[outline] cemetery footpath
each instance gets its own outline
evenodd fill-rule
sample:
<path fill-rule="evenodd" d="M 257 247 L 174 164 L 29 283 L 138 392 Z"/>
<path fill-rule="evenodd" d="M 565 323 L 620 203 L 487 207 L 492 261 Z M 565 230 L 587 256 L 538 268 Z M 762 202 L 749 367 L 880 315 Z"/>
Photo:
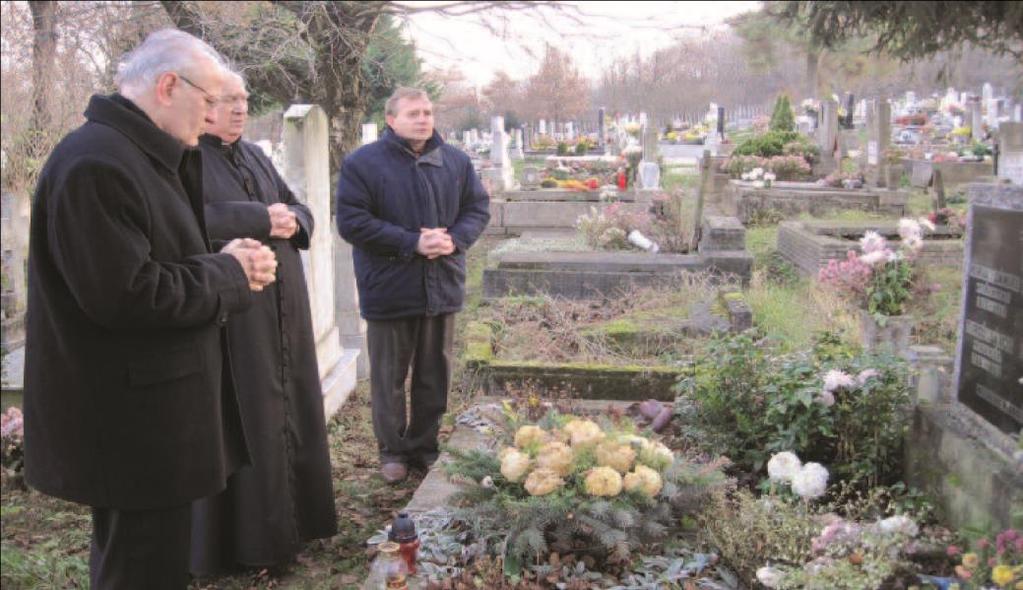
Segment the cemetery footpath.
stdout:
<path fill-rule="evenodd" d="M 596 142 L 571 155 L 537 151 L 546 130 L 520 129 L 509 135 L 497 116 L 488 132 L 463 136 L 466 151 L 486 139 L 490 150 L 478 169 L 492 191 L 495 215 L 487 235 L 469 254 L 468 301 L 458 320 L 454 385 L 442 432 L 446 452 L 435 467 L 393 487 L 379 479 L 366 399 L 364 341 L 345 244 L 325 231 L 306 261 L 324 388 L 341 533 L 308 545 L 293 566 L 193 582 L 192 588 L 373 588 L 401 567 L 377 555 L 397 511 L 408 511 L 416 524 L 420 555 L 410 587 L 637 588 L 882 587 L 936 587 L 968 574 L 978 584 L 1007 579 L 1023 561 L 1023 459 L 1019 439 L 1023 418 L 1023 266 L 1023 179 L 1019 179 L 1019 128 L 1002 121 L 1000 177 L 946 186 L 939 170 L 925 187 L 911 187 L 895 158 L 885 158 L 902 104 L 881 98 L 863 103 L 863 141 L 839 130 L 837 104 L 824 100 L 817 130 L 744 131 L 742 142 L 726 144 L 723 108 L 699 125 L 700 153 L 679 170 L 663 154 L 673 147 L 646 117 L 609 122 L 602 113 Z M 23 489 L 17 469 L 17 449 L 5 441 L 3 481 L 3 587 L 70 587 L 85 584 L 88 516 L 78 508 Z M 326 207 L 326 123 L 317 107 L 294 106 L 285 115 L 285 176 L 314 210 Z M 560 125 L 550 133 L 567 145 L 587 127 Z M 989 555 L 968 552 L 967 530 L 988 540 Z M 780 137 L 792 146 L 783 157 L 757 151 Z M 619 186 L 619 167 L 628 170 L 624 189 Z"/>

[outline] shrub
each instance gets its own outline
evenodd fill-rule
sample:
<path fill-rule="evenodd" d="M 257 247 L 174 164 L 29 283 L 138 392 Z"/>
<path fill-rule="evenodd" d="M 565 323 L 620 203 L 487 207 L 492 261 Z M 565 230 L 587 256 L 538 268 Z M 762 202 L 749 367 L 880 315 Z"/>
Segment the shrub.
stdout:
<path fill-rule="evenodd" d="M 738 145 L 733 152 L 733 155 L 753 155 L 763 157 L 769 157 L 783 155 L 785 145 L 798 140 L 798 133 L 790 131 L 777 131 L 772 129 L 766 133 L 749 138 Z"/>
<path fill-rule="evenodd" d="M 565 142 L 557 142 L 557 155 L 569 155 L 569 145 Z"/>
<path fill-rule="evenodd" d="M 780 155 L 767 158 L 755 155 L 733 155 L 724 165 L 724 169 L 734 178 L 738 178 L 744 173 L 759 168 L 774 173 L 777 180 L 797 180 L 804 179 L 810 176 L 812 171 L 811 166 L 802 157 L 791 155 Z"/>
<path fill-rule="evenodd" d="M 791 450 L 807 460 L 822 463 L 839 478 L 863 487 L 886 481 L 898 473 L 901 441 L 908 425 L 904 409 L 910 399 L 901 366 L 894 357 L 864 355 L 842 345 L 834 336 L 820 336 L 813 351 L 771 357 L 762 342 L 747 333 L 716 339 L 697 362 L 693 375 L 680 381 L 675 411 L 689 427 L 686 435 L 696 445 L 728 456 L 739 466 L 753 473 L 760 473 L 770 453 Z"/>
<path fill-rule="evenodd" d="M 792 108 L 787 95 L 780 95 L 776 101 L 773 113 L 770 122 L 769 127 L 771 131 L 786 132 L 792 132 L 795 127 L 795 123 Z"/>

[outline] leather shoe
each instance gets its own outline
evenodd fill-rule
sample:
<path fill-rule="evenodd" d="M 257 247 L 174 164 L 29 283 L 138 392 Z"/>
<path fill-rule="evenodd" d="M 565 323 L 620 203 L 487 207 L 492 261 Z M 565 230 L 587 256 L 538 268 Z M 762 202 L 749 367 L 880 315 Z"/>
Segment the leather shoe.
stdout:
<path fill-rule="evenodd" d="M 405 464 L 396 462 L 391 462 L 382 464 L 380 471 L 383 478 L 389 483 L 396 483 L 401 481 L 407 477 L 407 468 Z"/>

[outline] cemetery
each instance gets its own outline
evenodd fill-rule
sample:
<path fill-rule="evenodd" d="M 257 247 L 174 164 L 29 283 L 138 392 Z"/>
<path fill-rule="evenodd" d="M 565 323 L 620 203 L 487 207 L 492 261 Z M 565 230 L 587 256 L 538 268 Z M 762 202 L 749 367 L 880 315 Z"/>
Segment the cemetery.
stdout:
<path fill-rule="evenodd" d="M 773 17 L 757 8 L 655 54 L 608 62 L 587 79 L 576 65 L 582 54 L 547 45 L 530 76 L 520 81 L 501 69 L 487 86 L 463 84 L 450 72 L 421 70 L 431 61 L 406 29 L 421 9 L 458 22 L 466 14 L 391 3 L 309 3 L 298 13 L 272 3 L 182 4 L 212 46 L 250 70 L 250 122 L 244 138 L 261 146 L 298 201 L 310 209 L 317 229 L 301 255 L 329 446 L 338 534 L 304 542 L 291 562 L 191 578 L 189 590 L 307 588 L 795 590 L 1020 590 L 1023 586 L 1023 98 L 1017 83 L 1023 25 L 966 41 L 961 55 L 928 44 L 886 45 L 878 32 L 838 33 L 811 25 L 821 3 L 787 3 Z M 393 133 L 383 100 L 398 86 L 427 86 L 439 138 L 467 156 L 489 197 L 489 221 L 478 241 L 464 250 L 466 303 L 456 316 L 438 461 L 396 481 L 385 480 L 373 412 L 371 334 L 361 314 L 353 246 L 339 234 L 337 190 L 344 157 Z M 37 117 L 20 123 L 7 92 L 33 106 L 31 73 L 34 22 L 29 7 L 3 4 L 5 31 L 18 26 L 25 66 L 4 58 L 2 505 L 2 586 L 21 589 L 90 587 L 90 508 L 47 496 L 25 482 L 24 430 L 28 229 L 38 154 L 8 137 L 43 125 L 57 139 L 82 121 Z M 295 53 L 266 71 L 242 42 L 271 13 L 276 32 L 303 22 L 303 31 L 260 49 L 298 48 L 321 61 L 302 62 Z M 368 31 L 336 23 L 324 39 L 317 10 L 380 10 Z M 340 57 L 317 54 L 337 38 L 366 40 L 347 72 L 312 71 Z M 78 110 L 108 75 L 97 72 L 87 88 L 58 95 Z M 557 22 L 558 7 L 482 7 L 475 10 L 539 11 Z M 157 7 L 160 19 L 190 26 L 172 7 Z M 57 53 L 77 65 L 86 58 L 63 46 Z M 84 26 L 97 40 L 109 21 Z M 941 61 L 949 78 L 925 78 Z M 869 40 L 881 53 L 861 52 Z"/>

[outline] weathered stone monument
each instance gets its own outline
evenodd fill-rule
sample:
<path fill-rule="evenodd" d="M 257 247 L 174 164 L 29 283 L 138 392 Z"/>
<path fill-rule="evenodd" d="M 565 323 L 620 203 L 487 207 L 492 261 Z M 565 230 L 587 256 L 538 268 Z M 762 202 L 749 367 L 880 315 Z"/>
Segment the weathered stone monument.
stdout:
<path fill-rule="evenodd" d="M 970 115 L 971 135 L 971 139 L 975 141 L 981 141 L 983 138 L 983 124 L 980 97 L 971 97 L 968 106 Z"/>
<path fill-rule="evenodd" d="M 837 104 L 830 99 L 822 100 L 822 119 L 817 131 L 817 141 L 820 152 L 820 159 L 818 164 L 819 174 L 829 174 L 838 168 L 839 163 L 835 156 L 838 151 L 838 119 Z"/>
<path fill-rule="evenodd" d="M 650 125 L 643 128 L 643 158 L 639 165 L 637 172 L 640 188 L 647 190 L 652 190 L 660 188 L 660 170 L 658 162 L 659 151 L 658 142 L 658 134 L 657 130 L 654 126 Z"/>
<path fill-rule="evenodd" d="M 508 137 L 504 130 L 504 116 L 494 116 L 491 121 L 491 144 L 490 157 L 491 167 L 482 171 L 483 176 L 489 180 L 494 188 L 499 191 L 511 190 L 514 186 L 513 168 L 509 154 Z"/>
<path fill-rule="evenodd" d="M 362 134 L 361 145 L 365 145 L 377 141 L 378 137 L 378 131 L 376 123 L 366 123 L 362 125 Z"/>
<path fill-rule="evenodd" d="M 968 216 L 960 324 L 953 378 L 948 387 L 938 387 L 939 395 L 920 399 L 907 448 L 907 474 L 909 483 L 920 487 L 936 496 L 953 527 L 999 530 L 1023 525 L 1023 462 L 1016 443 L 1023 424 L 1023 259 L 1018 255 L 1023 248 L 1023 188 L 1011 185 L 971 184 L 968 189 L 970 204 Z"/>
<path fill-rule="evenodd" d="M 523 136 L 522 128 L 516 128 L 514 131 L 514 139 L 512 148 L 510 152 L 511 159 L 516 160 L 520 160 L 524 159 Z"/>
<path fill-rule="evenodd" d="M 891 104 L 882 96 L 879 100 L 869 102 L 867 110 L 867 118 L 868 138 L 866 152 L 867 165 L 866 170 L 867 183 L 877 187 L 886 187 L 894 191 L 898 186 L 890 186 L 886 153 L 890 145 L 891 129 Z"/>
<path fill-rule="evenodd" d="M 325 412 L 328 419 L 342 405 L 355 386 L 358 349 L 342 349 L 340 331 L 336 323 L 335 280 L 335 245 L 330 226 L 330 184 L 328 142 L 328 121 L 322 109 L 314 105 L 292 105 L 284 115 L 284 133 L 285 155 L 284 177 L 297 198 L 309 207 L 319 226 L 314 232 L 309 250 L 301 253 L 309 295 L 317 358 L 324 398 Z M 354 286 L 354 278 L 349 284 Z"/>
<path fill-rule="evenodd" d="M 999 142 L 998 177 L 1004 179 L 1017 186 L 1023 186 L 1023 123 L 1017 122 L 1003 122 L 998 130 Z"/>
<path fill-rule="evenodd" d="M 603 149 L 607 141 L 606 134 L 606 126 L 605 119 L 606 115 L 604 107 L 600 107 L 598 111 L 597 121 L 598 125 L 598 146 Z"/>

